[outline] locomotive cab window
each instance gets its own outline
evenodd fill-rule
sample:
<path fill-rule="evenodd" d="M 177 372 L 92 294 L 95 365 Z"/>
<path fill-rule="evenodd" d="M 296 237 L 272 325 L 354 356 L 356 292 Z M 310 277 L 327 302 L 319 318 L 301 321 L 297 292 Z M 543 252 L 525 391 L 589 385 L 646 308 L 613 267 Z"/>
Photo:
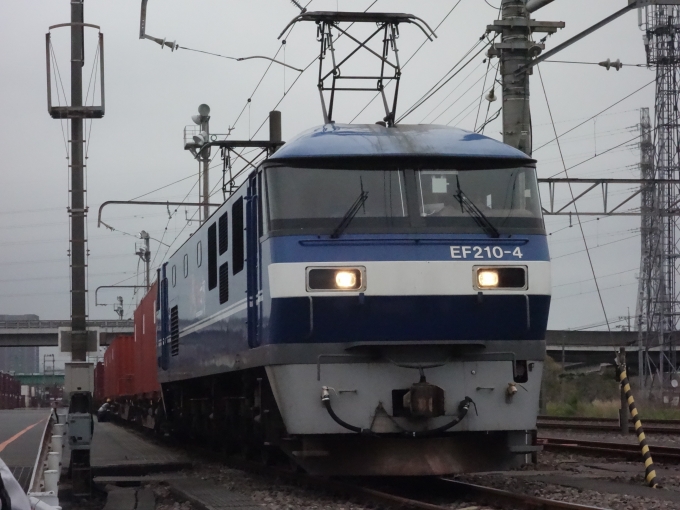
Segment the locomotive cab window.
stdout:
<path fill-rule="evenodd" d="M 419 170 L 417 174 L 420 216 L 425 219 L 426 226 L 439 227 L 454 226 L 471 228 L 474 232 L 475 217 L 469 205 L 473 204 L 477 211 L 485 216 L 494 227 L 500 230 L 504 228 L 542 228 L 543 224 L 535 168 L 517 168 L 515 169 L 458 171 L 454 170 Z"/>
<path fill-rule="evenodd" d="M 394 227 L 409 227 L 403 172 L 398 170 L 349 170 L 282 167 L 267 168 L 267 180 L 269 223 L 271 230 L 313 230 L 330 234 L 335 231 L 342 222 L 347 223 L 343 230 L 349 232 Z"/>

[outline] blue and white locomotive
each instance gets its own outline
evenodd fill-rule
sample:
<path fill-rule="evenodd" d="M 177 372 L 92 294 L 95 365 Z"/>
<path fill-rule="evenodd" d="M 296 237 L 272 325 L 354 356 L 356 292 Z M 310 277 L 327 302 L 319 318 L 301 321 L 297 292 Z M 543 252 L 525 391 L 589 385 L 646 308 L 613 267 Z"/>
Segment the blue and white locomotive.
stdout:
<path fill-rule="evenodd" d="M 550 264 L 534 161 L 519 151 L 487 137 L 457 129 L 432 125 L 324 125 L 298 135 L 250 174 L 247 180 L 164 265 L 159 276 L 158 321 L 159 376 L 167 419 L 177 431 L 200 437 L 225 450 L 241 449 L 268 457 L 280 452 L 311 473 L 337 475 L 426 475 L 509 468 L 524 463 L 534 446 L 550 299 Z"/>

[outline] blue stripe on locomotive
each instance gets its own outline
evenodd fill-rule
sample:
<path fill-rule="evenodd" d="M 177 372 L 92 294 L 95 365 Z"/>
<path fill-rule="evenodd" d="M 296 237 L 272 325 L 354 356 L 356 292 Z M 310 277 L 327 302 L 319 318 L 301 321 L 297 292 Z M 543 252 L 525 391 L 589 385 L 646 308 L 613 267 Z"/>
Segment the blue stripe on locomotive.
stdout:
<path fill-rule="evenodd" d="M 302 262 L 393 261 L 437 261 L 452 260 L 451 247 L 477 246 L 488 247 L 500 246 L 504 248 L 502 257 L 484 258 L 485 262 L 490 260 L 507 262 L 538 261 L 549 261 L 549 255 L 547 239 L 545 235 L 521 235 L 500 239 L 492 239 L 482 234 L 346 234 L 339 239 L 320 239 L 317 235 L 297 236 L 285 236 L 269 238 L 263 244 L 262 250 L 264 257 L 269 252 L 271 258 L 262 260 L 265 266 L 269 263 Z M 521 259 L 511 254 L 518 246 L 523 254 Z M 471 255 L 466 260 L 473 260 Z"/>
<path fill-rule="evenodd" d="M 525 295 L 484 295 L 481 301 L 477 295 L 429 296 L 350 296 L 313 297 L 314 328 L 310 328 L 310 300 L 306 297 L 270 298 L 267 267 L 273 263 L 307 262 L 321 264 L 325 262 L 398 261 L 451 261 L 450 246 L 521 246 L 524 262 L 549 260 L 546 236 L 519 236 L 508 239 L 492 240 L 483 235 L 370 235 L 346 235 L 338 240 L 322 240 L 315 236 L 284 236 L 267 238 L 261 243 L 262 280 L 261 309 L 258 345 L 297 343 L 464 340 L 543 340 L 547 326 L 550 296 L 529 295 L 530 318 L 527 325 L 527 304 Z M 171 258 L 170 266 L 176 265 L 176 286 L 172 286 L 171 268 L 167 271 L 170 280 L 168 308 L 178 305 L 180 336 L 178 355 L 170 357 L 169 367 L 174 377 L 185 378 L 204 371 L 211 372 L 235 362 L 235 354 L 257 346 L 248 344 L 246 298 L 246 270 L 229 277 L 229 301 L 219 305 L 219 286 L 209 291 L 207 287 L 208 275 L 207 253 L 203 252 L 202 267 L 193 268 L 184 279 L 181 266 L 185 253 L 195 256 L 198 242 L 207 249 L 207 228 L 201 230 Z M 231 250 L 218 257 L 218 267 L 225 262 L 231 263 Z M 505 255 L 502 260 L 518 262 L 516 258 Z M 204 294 L 202 302 L 195 299 Z"/>

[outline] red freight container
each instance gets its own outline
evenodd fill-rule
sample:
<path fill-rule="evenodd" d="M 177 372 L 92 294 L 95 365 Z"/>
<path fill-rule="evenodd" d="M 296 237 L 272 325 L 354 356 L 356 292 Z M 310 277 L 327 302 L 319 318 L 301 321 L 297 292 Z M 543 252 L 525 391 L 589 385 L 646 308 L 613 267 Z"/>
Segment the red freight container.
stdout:
<path fill-rule="evenodd" d="M 121 335 L 115 338 L 105 353 L 104 360 L 104 376 L 105 398 L 110 398 L 114 399 L 120 397 L 134 395 L 134 337 L 129 335 Z"/>
<path fill-rule="evenodd" d="M 134 313 L 134 395 L 150 397 L 154 392 L 160 392 L 158 376 L 156 341 L 156 307 L 157 283 L 154 283 L 147 294 L 141 301 Z"/>
<path fill-rule="evenodd" d="M 106 398 L 105 393 L 104 368 L 104 362 L 98 362 L 95 367 L 94 372 L 94 399 L 97 404 L 101 404 Z"/>

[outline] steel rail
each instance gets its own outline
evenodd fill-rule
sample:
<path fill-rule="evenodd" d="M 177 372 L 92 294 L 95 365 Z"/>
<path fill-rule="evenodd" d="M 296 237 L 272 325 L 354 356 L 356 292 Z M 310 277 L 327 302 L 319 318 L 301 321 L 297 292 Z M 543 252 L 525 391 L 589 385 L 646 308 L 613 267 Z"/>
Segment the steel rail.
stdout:
<path fill-rule="evenodd" d="M 435 504 L 394 494 L 349 482 L 308 475 L 246 461 L 228 461 L 227 464 L 234 468 L 268 476 L 274 476 L 286 482 L 298 484 L 318 490 L 342 495 L 370 504 L 376 504 L 390 508 L 433 510 L 449 510 L 450 506 L 446 504 Z M 463 482 L 442 477 L 421 479 L 424 488 L 442 489 L 453 497 L 467 496 L 479 503 L 492 501 L 505 507 L 510 504 L 517 510 L 534 510 L 538 508 L 542 510 L 604 510 L 603 508 L 514 493 L 499 489 Z M 431 492 L 427 489 L 424 493 Z"/>
<path fill-rule="evenodd" d="M 538 422 L 544 421 L 551 422 L 557 421 L 572 422 L 596 423 L 600 422 L 605 423 L 619 423 L 619 419 L 617 418 L 578 417 L 562 417 L 558 416 L 538 415 Z M 645 419 L 645 424 L 668 425 L 680 425 L 680 419 Z M 632 423 L 632 419 L 628 421 Z"/>
<path fill-rule="evenodd" d="M 604 441 L 589 441 L 577 439 L 565 438 L 542 438 L 538 437 L 538 444 L 543 446 L 544 451 L 553 451 L 575 453 L 583 453 L 593 455 L 622 457 L 632 460 L 639 460 L 641 456 L 638 444 L 620 443 L 615 443 Z M 655 459 L 662 460 L 667 462 L 680 463 L 680 448 L 650 445 L 649 448 Z"/>
<path fill-rule="evenodd" d="M 250 473 L 274 478 L 284 482 L 336 495 L 340 494 L 350 499 L 355 499 L 365 503 L 387 508 L 427 510 L 450 510 L 450 504 L 436 504 L 410 498 L 360 485 L 354 482 L 318 476 L 232 457 L 227 459 L 215 451 L 192 445 L 190 449 L 190 455 L 202 459 L 208 459 L 225 465 L 230 468 Z M 418 493 L 430 494 L 434 491 L 441 491 L 447 496 L 458 498 L 465 496 L 477 502 L 493 501 L 505 508 L 511 504 L 513 509 L 520 510 L 588 510 L 607 510 L 600 507 L 589 506 L 537 497 L 449 479 L 444 477 L 424 477 L 413 481 L 420 484 Z M 181 499 L 187 499 L 187 494 L 176 488 L 171 488 L 171 492 Z M 189 449 L 189 445 L 183 445 L 182 449 Z M 403 490 L 403 483 L 398 487 Z"/>
<path fill-rule="evenodd" d="M 590 431 L 616 432 L 620 432 L 620 427 L 618 424 L 565 422 L 561 423 L 557 422 L 538 422 L 538 429 L 566 429 Z M 680 427 L 654 426 L 649 427 L 645 426 L 644 430 L 646 434 L 654 433 L 659 434 L 680 434 Z M 631 428 L 630 433 L 635 435 L 635 430 Z"/>
<path fill-rule="evenodd" d="M 512 508 L 538 509 L 545 510 L 603 510 L 603 508 L 549 499 L 522 494 L 513 493 L 508 491 L 444 478 L 440 478 L 441 482 L 448 484 L 456 491 L 466 493 L 486 501 L 491 500 L 499 503 L 505 508 L 508 503 L 514 504 Z"/>

